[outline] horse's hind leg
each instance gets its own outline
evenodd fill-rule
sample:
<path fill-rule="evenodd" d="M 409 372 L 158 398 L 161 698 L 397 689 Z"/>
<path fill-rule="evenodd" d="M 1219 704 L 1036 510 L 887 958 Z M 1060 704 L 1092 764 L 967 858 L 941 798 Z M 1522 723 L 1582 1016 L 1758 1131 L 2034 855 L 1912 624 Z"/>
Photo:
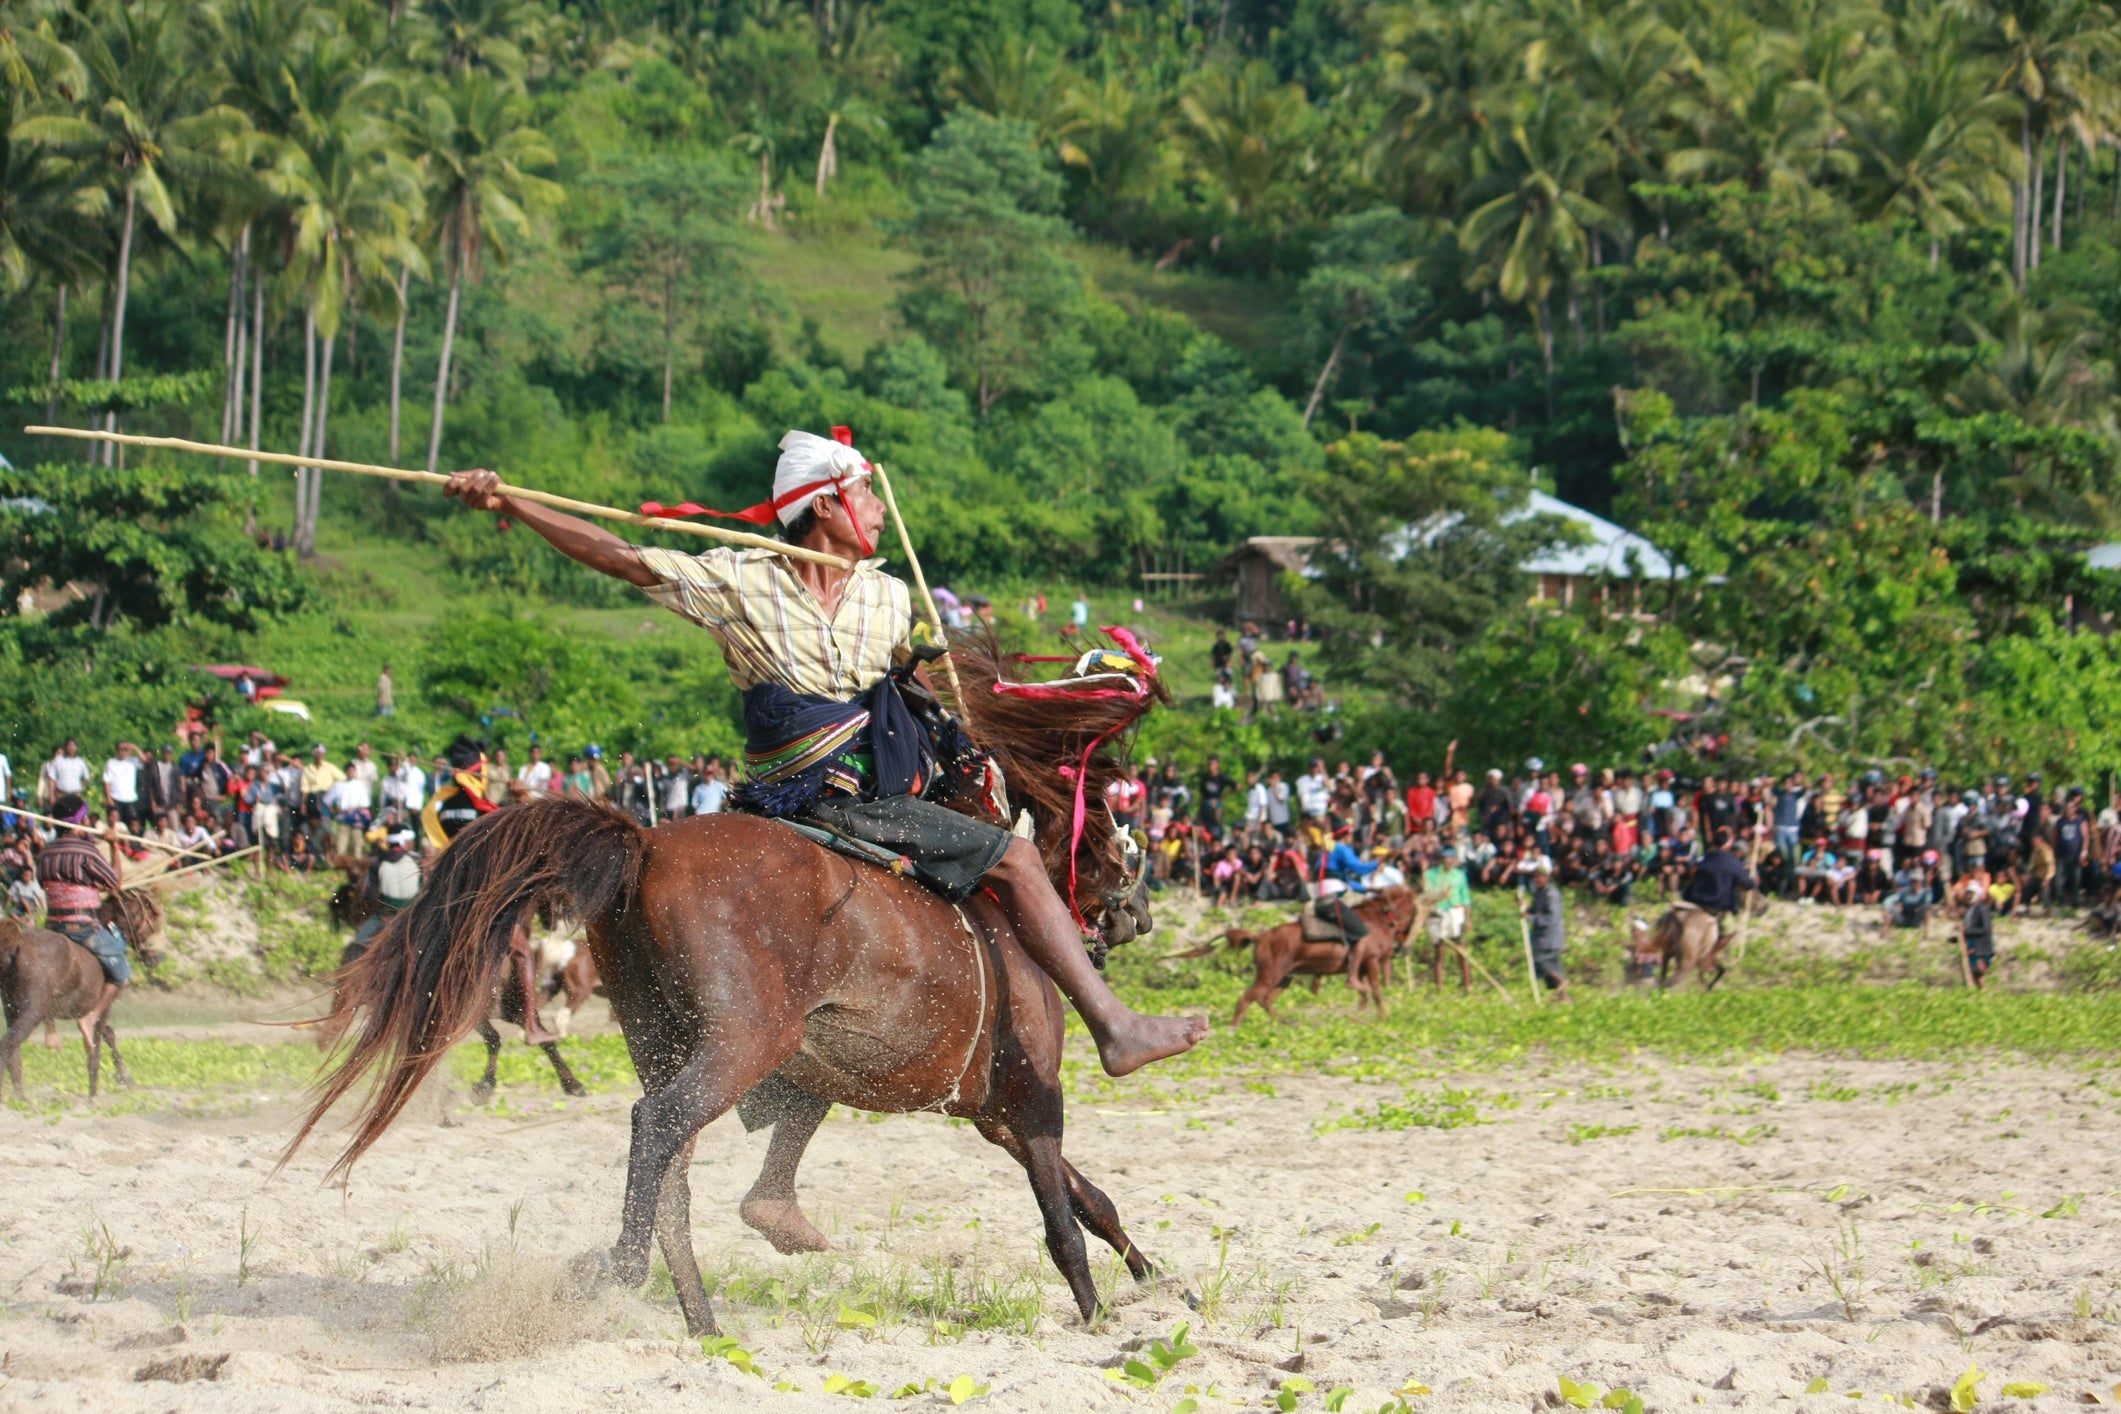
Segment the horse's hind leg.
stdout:
<path fill-rule="evenodd" d="M 830 1250 L 830 1243 L 800 1211 L 795 1186 L 796 1171 L 811 1139 L 831 1108 L 831 1101 L 791 1089 L 786 1107 L 774 1123 L 769 1149 L 758 1177 L 739 1206 L 741 1220 L 767 1238 L 777 1252 L 787 1255 Z"/>
<path fill-rule="evenodd" d="M 1063 1159 L 1073 1211 L 1083 1226 L 1110 1246 L 1123 1258 L 1130 1272 L 1137 1281 L 1147 1280 L 1153 1274 L 1151 1265 L 1123 1230 L 1115 1207 L 1107 1195 L 1090 1183 L 1072 1163 Z"/>
<path fill-rule="evenodd" d="M 562 1058 L 556 1043 L 546 1042 L 539 1047 L 547 1057 L 564 1092 L 573 1097 L 584 1097 L 589 1093 Z"/>
<path fill-rule="evenodd" d="M 132 1080 L 123 1060 L 115 1031 L 106 1017 L 98 1021 L 98 1038 L 108 1045 L 117 1083 L 126 1088 L 131 1088 Z"/>
<path fill-rule="evenodd" d="M 471 1099 L 473 1104 L 482 1105 L 491 1099 L 497 1084 L 497 1060 L 501 1045 L 501 1038 L 490 1017 L 480 1019 L 477 1029 L 487 1048 L 486 1066 L 481 1080 L 472 1088 Z"/>
<path fill-rule="evenodd" d="M 101 1054 L 100 1037 L 85 1037 L 88 1080 L 88 1096 L 91 1101 L 97 1098 L 101 1065 Z"/>
<path fill-rule="evenodd" d="M 26 1008 L 12 1020 L 0 1042 L 0 1057 L 4 1057 L 6 1071 L 17 1099 L 26 1099 L 20 1054 L 22 1045 L 37 1023 L 37 1017 Z"/>
<path fill-rule="evenodd" d="M 689 1167 L 698 1132 L 683 1143 L 665 1173 L 658 1196 L 654 1228 L 691 1336 L 711 1336 L 719 1334 L 692 1242 L 690 1217 Z"/>

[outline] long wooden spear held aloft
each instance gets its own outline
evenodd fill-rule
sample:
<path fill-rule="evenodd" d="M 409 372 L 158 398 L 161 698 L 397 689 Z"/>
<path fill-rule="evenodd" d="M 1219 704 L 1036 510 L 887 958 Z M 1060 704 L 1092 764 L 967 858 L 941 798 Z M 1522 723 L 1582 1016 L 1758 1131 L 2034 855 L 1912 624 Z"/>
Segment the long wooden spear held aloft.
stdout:
<path fill-rule="evenodd" d="M 941 643 L 947 649 L 947 638 L 937 604 L 925 578 L 887 475 L 881 465 L 873 465 L 872 471 L 883 501 L 892 519 L 931 623 Z M 970 705 L 966 700 L 953 662 L 946 652 L 942 660 L 960 716 L 970 720 Z"/>
<path fill-rule="evenodd" d="M 445 474 L 279 453 L 181 439 L 48 426 L 25 427 L 27 434 L 64 437 L 191 452 L 227 458 L 324 469 L 400 481 L 442 484 L 449 479 Z M 497 492 L 575 514 L 626 523 L 637 527 L 688 534 L 769 551 L 839 569 L 853 569 L 853 562 L 842 557 L 758 535 L 684 521 L 660 518 L 503 483 Z"/>

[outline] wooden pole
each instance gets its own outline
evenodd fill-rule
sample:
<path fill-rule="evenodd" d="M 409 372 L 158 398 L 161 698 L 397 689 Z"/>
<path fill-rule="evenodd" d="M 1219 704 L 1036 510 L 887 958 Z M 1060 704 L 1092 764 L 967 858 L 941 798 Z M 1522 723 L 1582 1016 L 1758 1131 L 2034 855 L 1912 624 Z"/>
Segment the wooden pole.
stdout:
<path fill-rule="evenodd" d="M 1544 998 L 1537 974 L 1530 934 L 1528 901 L 1521 901 L 1520 916 L 1522 939 L 1528 974 L 1528 982 L 1536 1005 L 1543 1006 Z"/>
<path fill-rule="evenodd" d="M 1744 958 L 1751 914 L 1752 891 L 1744 891 L 1741 896 L 1739 921 L 1730 965 L 1734 966 Z M 1758 884 L 1758 871 L 1762 837 L 1760 832 L 1763 827 L 1761 822 L 1756 821 L 1753 830 L 1753 839 L 1750 852 L 1748 872 Z"/>
<path fill-rule="evenodd" d="M 204 851 L 175 847 L 132 834 L 114 827 L 101 828 L 65 821 L 17 806 L 8 806 L 7 810 L 11 813 L 40 821 L 57 827 L 91 835 L 100 840 L 112 837 L 176 856 L 203 857 Z"/>
<path fill-rule="evenodd" d="M 895 527 L 930 620 L 941 642 L 947 649 L 947 637 L 935 600 L 926 580 L 905 523 L 897 505 L 887 474 L 881 465 L 874 465 L 873 475 Z M 946 653 L 943 663 L 960 715 L 969 718 L 970 714 L 953 661 Z"/>
<path fill-rule="evenodd" d="M 852 560 L 759 535 L 685 521 L 660 518 L 503 483 L 497 492 L 575 514 L 616 521 L 638 527 L 693 535 L 760 549 L 844 570 L 854 568 Z M 270 452 L 173 438 L 111 433 L 93 430 L 43 426 L 24 429 L 29 433 L 183 451 L 248 461 L 320 468 L 399 481 L 440 484 L 449 480 L 446 474 Z"/>
<path fill-rule="evenodd" d="M 159 883 L 229 863 L 261 851 L 264 846 L 255 844 L 238 851 L 168 871 L 140 878 L 136 884 Z M 128 883 L 127 887 L 136 886 Z"/>

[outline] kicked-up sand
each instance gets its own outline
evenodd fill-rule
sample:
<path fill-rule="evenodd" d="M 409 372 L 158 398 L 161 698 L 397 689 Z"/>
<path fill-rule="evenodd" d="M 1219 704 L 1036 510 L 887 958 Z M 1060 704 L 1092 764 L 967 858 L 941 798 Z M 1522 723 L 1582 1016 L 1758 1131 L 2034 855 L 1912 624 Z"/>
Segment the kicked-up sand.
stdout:
<path fill-rule="evenodd" d="M 425 1408 L 506 1410 L 831 1409 L 867 1392 L 898 1407 L 948 1407 L 952 1383 L 976 1408 L 1041 1411 L 1234 1408 L 1480 1410 L 1556 1407 L 1563 1381 L 1632 1393 L 1648 1408 L 1848 1409 L 1850 1395 L 1942 1409 L 1972 1367 L 1981 1409 L 2121 1401 L 2121 1071 L 1971 1057 L 1957 1065 L 1788 1058 L 1738 1066 L 1514 1067 L 1402 1087 L 1318 1078 L 1210 1085 L 1168 1108 L 1073 1105 L 1066 1147 L 1167 1275 L 1138 1287 L 1092 1244 L 1115 1307 L 1101 1328 L 1085 1329 L 1041 1248 L 1040 1219 L 1020 1170 L 963 1124 L 834 1113 L 803 1167 L 803 1201 L 838 1249 L 825 1257 L 779 1257 L 735 1216 L 766 1143 L 726 1117 L 702 1135 L 693 1169 L 695 1239 L 734 1348 L 711 1354 L 687 1337 L 667 1288 L 570 1296 L 569 1259 L 614 1238 L 626 1155 L 627 1096 L 560 1104 L 552 1090 L 518 1088 L 483 1110 L 438 1080 L 361 1166 L 348 1192 L 319 1186 L 332 1136 L 271 1176 L 296 1114 L 291 1095 L 257 1096 L 221 1113 L 0 1114 L 0 1409 L 125 1411 Z"/>

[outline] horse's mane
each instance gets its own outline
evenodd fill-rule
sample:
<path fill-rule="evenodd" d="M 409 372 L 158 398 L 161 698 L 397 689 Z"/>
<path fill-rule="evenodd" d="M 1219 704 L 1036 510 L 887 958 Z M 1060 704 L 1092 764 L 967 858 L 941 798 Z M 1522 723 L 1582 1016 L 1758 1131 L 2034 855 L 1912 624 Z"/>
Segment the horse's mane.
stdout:
<path fill-rule="evenodd" d="M 1087 903 L 1120 883 L 1123 869 L 1111 845 L 1114 826 L 1105 805 L 1105 788 L 1120 777 L 1131 730 L 1151 709 L 1172 699 L 1159 677 L 1142 675 L 1144 693 L 1099 697 L 1090 691 L 1034 697 L 995 691 L 995 683 L 1027 680 L 1029 676 L 988 631 L 963 631 L 952 635 L 950 656 L 962 684 L 965 701 L 955 704 L 975 743 L 993 755 L 1006 776 L 1011 810 L 1030 812 L 1036 844 L 1057 887 L 1066 893 L 1076 783 L 1071 776 L 1094 741 L 1082 790 L 1086 806 L 1084 832 L 1076 863 L 1079 897 Z M 942 674 L 931 672 L 931 681 L 946 682 Z"/>

